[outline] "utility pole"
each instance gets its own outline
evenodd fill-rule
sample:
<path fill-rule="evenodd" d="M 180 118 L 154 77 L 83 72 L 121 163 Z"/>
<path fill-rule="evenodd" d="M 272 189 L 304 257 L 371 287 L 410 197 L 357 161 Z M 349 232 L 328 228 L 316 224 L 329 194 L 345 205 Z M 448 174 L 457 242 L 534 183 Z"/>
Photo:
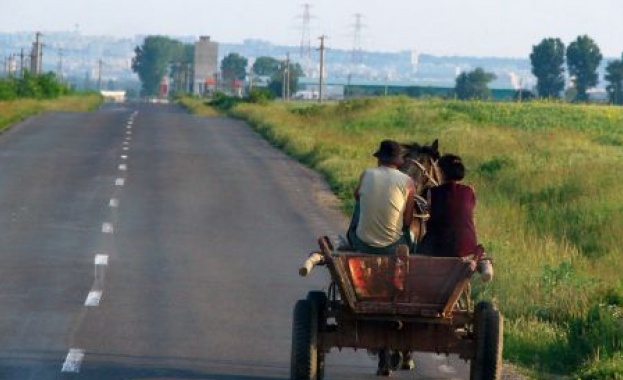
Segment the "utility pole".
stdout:
<path fill-rule="evenodd" d="M 324 66 L 324 51 L 325 47 L 324 45 L 324 41 L 326 37 L 327 36 L 323 35 L 319 37 L 320 41 L 320 62 L 319 83 L 319 103 L 322 103 L 323 97 L 323 88 Z"/>
<path fill-rule="evenodd" d="M 98 91 L 100 91 L 101 93 L 102 87 L 102 70 L 103 62 L 101 58 L 98 62 L 98 68 L 99 66 L 98 75 Z"/>
<path fill-rule="evenodd" d="M 63 82 L 63 51 L 61 47 L 59 50 L 59 57 L 58 72 L 58 76 L 61 83 Z"/>
<path fill-rule="evenodd" d="M 289 53 L 287 53 L 286 58 L 286 100 L 289 100 L 290 98 L 290 79 L 291 75 L 290 68 L 290 62 Z"/>
<path fill-rule="evenodd" d="M 289 91 L 290 93 L 290 75 L 289 68 L 290 64 L 289 53 L 287 53 L 285 62 L 284 63 L 283 73 L 282 78 L 282 99 L 285 101 L 289 100 L 290 96 Z"/>
<path fill-rule="evenodd" d="M 24 76 L 24 61 L 25 59 L 24 50 L 22 47 L 20 55 L 20 78 L 23 78 Z"/>

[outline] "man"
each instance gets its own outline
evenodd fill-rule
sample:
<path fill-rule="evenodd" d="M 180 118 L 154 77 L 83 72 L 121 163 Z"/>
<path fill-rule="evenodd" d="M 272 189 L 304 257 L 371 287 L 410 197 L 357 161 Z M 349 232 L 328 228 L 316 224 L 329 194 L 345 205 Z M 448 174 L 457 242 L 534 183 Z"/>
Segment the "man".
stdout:
<path fill-rule="evenodd" d="M 408 228 L 413 219 L 414 197 L 414 182 L 409 176 L 399 171 L 398 167 L 403 163 L 402 153 L 400 144 L 391 140 L 385 140 L 380 143 L 379 149 L 373 154 L 377 159 L 378 167 L 365 169 L 353 194 L 359 206 L 354 217 L 357 225 L 349 229 L 348 237 L 353 248 L 359 252 L 375 254 L 393 254 L 398 245 L 403 244 L 409 245 L 410 239 Z"/>
<path fill-rule="evenodd" d="M 409 226 L 413 219 L 414 197 L 415 186 L 413 180 L 407 175 L 397 169 L 403 164 L 402 150 L 400 144 L 391 140 L 385 140 L 380 143 L 379 149 L 373 154 L 377 159 L 377 167 L 366 169 L 362 174 L 354 193 L 357 203 L 354 217 L 348 232 L 348 238 L 355 251 L 364 253 L 377 254 L 394 254 L 398 246 L 403 244 L 410 246 Z M 396 352 L 392 354 L 386 350 L 381 350 L 378 355 L 379 359 L 377 375 L 386 376 L 391 376 L 390 361 L 392 367 L 397 367 L 400 353 Z M 414 365 L 408 352 L 404 357 L 402 369 L 413 369 Z"/>

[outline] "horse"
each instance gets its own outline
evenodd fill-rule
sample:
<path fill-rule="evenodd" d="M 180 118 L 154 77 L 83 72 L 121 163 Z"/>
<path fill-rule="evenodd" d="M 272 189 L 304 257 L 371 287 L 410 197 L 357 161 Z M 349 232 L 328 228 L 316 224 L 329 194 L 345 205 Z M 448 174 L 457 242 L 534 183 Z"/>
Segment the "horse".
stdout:
<path fill-rule="evenodd" d="M 428 211 L 428 203 L 426 195 L 428 189 L 439 185 L 441 181 L 441 175 L 436 163 L 440 156 L 437 138 L 429 145 L 421 145 L 417 143 L 407 144 L 401 144 L 403 151 L 403 163 L 398 169 L 412 178 L 415 185 L 415 204 L 414 217 L 413 221 L 409 227 L 412 237 L 413 243 L 417 244 L 422 238 L 426 231 L 426 222 L 429 216 Z"/>

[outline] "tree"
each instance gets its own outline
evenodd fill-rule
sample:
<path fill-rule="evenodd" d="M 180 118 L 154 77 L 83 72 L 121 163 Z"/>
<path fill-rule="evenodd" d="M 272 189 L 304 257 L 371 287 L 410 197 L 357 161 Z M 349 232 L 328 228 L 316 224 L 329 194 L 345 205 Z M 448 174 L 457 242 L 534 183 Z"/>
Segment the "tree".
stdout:
<path fill-rule="evenodd" d="M 299 78 L 304 76 L 303 70 L 299 63 L 294 63 L 290 62 L 288 70 L 289 84 L 288 90 L 289 94 L 293 94 L 297 92 L 298 88 Z M 268 87 L 271 91 L 276 97 L 281 97 L 283 92 L 284 76 L 284 71 L 286 67 L 285 63 L 280 63 L 280 69 L 273 74 Z"/>
<path fill-rule="evenodd" d="M 178 41 L 162 36 L 149 36 L 145 38 L 143 45 L 135 47 L 135 57 L 132 58 L 132 63 L 131 67 L 134 72 L 138 74 L 142 86 L 141 91 L 142 95 L 152 96 L 157 95 L 162 78 L 165 76 L 172 62 L 181 62 L 190 63 L 189 50 L 193 48 Z"/>
<path fill-rule="evenodd" d="M 221 62 L 221 69 L 222 77 L 225 82 L 231 82 L 235 80 L 244 80 L 246 76 L 246 73 L 248 62 L 247 58 L 244 57 L 237 53 L 229 53 Z"/>
<path fill-rule="evenodd" d="M 609 84 L 606 88 L 609 95 L 610 101 L 611 103 L 620 105 L 623 104 L 623 60 L 616 60 L 608 63 L 606 69 L 605 80 L 609 82 Z"/>
<path fill-rule="evenodd" d="M 590 37 L 585 35 L 578 37 L 575 41 L 571 43 L 567 49 L 567 62 L 569 73 L 577 91 L 576 101 L 587 101 L 588 97 L 587 90 L 598 85 L 598 78 L 597 69 L 603 57 L 598 46 Z"/>
<path fill-rule="evenodd" d="M 532 72 L 537 79 L 537 90 L 540 97 L 549 98 L 558 98 L 563 90 L 565 83 L 564 73 L 565 47 L 561 40 L 557 38 L 548 38 L 542 40 L 539 44 L 534 46 L 530 58 L 532 66 Z"/>
<path fill-rule="evenodd" d="M 490 91 L 488 88 L 488 83 L 496 79 L 494 74 L 485 72 L 482 68 L 479 67 L 474 70 L 466 73 L 464 72 L 459 75 L 456 80 L 455 91 L 458 98 L 463 100 L 470 99 L 488 99 L 490 96 Z"/>
<path fill-rule="evenodd" d="M 263 56 L 257 58 L 252 67 L 252 70 L 255 75 L 262 76 L 267 76 L 272 77 L 276 72 L 280 70 L 281 65 L 280 61 L 272 57 Z"/>

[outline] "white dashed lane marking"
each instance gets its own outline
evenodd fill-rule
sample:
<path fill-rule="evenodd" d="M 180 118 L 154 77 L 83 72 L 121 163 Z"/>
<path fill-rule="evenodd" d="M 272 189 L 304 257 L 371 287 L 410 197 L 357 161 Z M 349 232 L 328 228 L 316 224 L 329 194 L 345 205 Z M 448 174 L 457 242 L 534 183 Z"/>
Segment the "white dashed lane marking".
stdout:
<path fill-rule="evenodd" d="M 99 306 L 99 304 L 101 300 L 103 292 L 101 291 L 100 291 L 93 290 L 89 292 L 85 301 L 85 306 L 90 307 L 94 307 Z"/>
<path fill-rule="evenodd" d="M 119 170 L 122 171 L 126 171 L 127 169 L 127 165 L 125 164 L 120 164 L 118 167 Z"/>
<path fill-rule="evenodd" d="M 113 231 L 113 227 L 112 223 L 106 222 L 102 224 L 102 232 L 105 233 L 112 234 L 114 230 Z"/>
<path fill-rule="evenodd" d="M 119 206 L 119 200 L 115 198 L 111 198 L 109 202 L 109 207 L 115 208 Z"/>
<path fill-rule="evenodd" d="M 123 178 L 117 178 L 115 181 L 115 185 L 118 186 L 123 186 L 125 182 L 125 179 Z"/>
<path fill-rule="evenodd" d="M 77 373 L 80 371 L 80 367 L 85 355 L 85 351 L 81 349 L 74 348 L 70 349 L 64 362 L 61 371 L 71 373 Z"/>
<path fill-rule="evenodd" d="M 102 254 L 97 254 L 95 257 L 94 262 L 95 266 L 100 265 L 104 266 L 108 265 L 108 255 Z"/>

